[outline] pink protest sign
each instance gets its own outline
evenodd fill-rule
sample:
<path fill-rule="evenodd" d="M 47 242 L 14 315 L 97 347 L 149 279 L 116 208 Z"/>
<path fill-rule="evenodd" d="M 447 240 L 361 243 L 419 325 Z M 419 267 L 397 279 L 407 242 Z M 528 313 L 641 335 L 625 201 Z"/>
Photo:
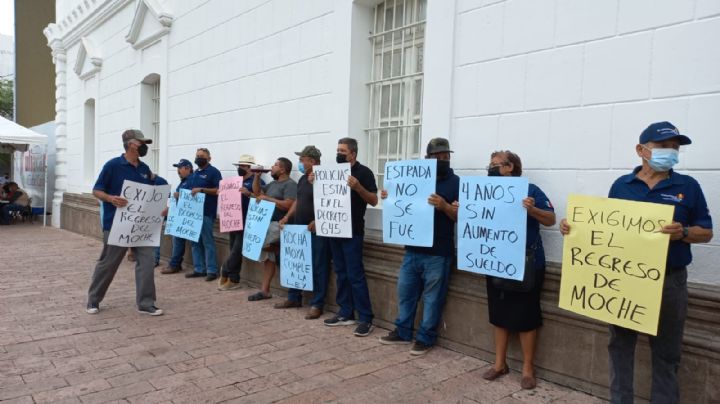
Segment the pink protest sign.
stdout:
<path fill-rule="evenodd" d="M 220 180 L 219 197 L 220 232 L 226 232 L 235 231 L 243 229 L 243 220 L 241 199 L 243 194 L 239 191 L 243 186 L 243 177 L 238 176 Z"/>

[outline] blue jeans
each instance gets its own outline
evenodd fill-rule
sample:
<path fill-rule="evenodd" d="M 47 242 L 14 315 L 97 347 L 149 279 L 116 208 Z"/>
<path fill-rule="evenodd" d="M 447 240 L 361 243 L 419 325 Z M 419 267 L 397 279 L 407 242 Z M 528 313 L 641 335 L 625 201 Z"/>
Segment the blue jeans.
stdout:
<path fill-rule="evenodd" d="M 216 250 L 213 233 L 214 218 L 209 216 L 205 216 L 203 221 L 200 238 L 199 238 L 198 242 L 192 242 L 192 254 L 194 267 L 194 271 L 198 273 L 217 274 L 217 265 Z"/>
<path fill-rule="evenodd" d="M 333 238 L 329 239 L 337 282 L 337 289 L 336 302 L 340 307 L 338 315 L 350 319 L 354 318 L 354 311 L 358 311 L 359 322 L 372 323 L 373 315 L 363 263 L 363 243 L 364 235 L 360 234 L 349 238 Z"/>
<path fill-rule="evenodd" d="M 438 335 L 437 331 L 446 297 L 452 257 L 428 255 L 410 251 L 406 251 L 399 273 L 397 288 L 399 310 L 398 317 L 395 322 L 399 337 L 407 341 L 411 341 L 413 337 L 414 321 L 418 303 L 421 298 L 423 302 L 423 314 L 417 334 L 416 340 L 426 345 L 431 346 L 435 344 Z"/>
<path fill-rule="evenodd" d="M 666 274 L 664 283 L 657 336 L 649 336 L 652 361 L 652 374 L 651 403 L 676 403 L 680 402 L 677 374 L 680 362 L 684 325 L 687 313 L 688 294 L 687 287 L 687 269 L 672 269 L 668 268 Z M 611 403 L 633 403 L 634 398 L 633 385 L 634 363 L 634 355 L 638 332 L 617 326 L 610 325 L 610 341 L 608 347 L 610 361 Z"/>
<path fill-rule="evenodd" d="M 323 309 L 325 303 L 325 299 L 329 277 L 329 263 L 330 259 L 329 252 L 329 238 L 321 237 L 312 232 L 311 239 L 313 270 L 313 297 L 310 303 L 311 306 Z M 288 289 L 288 300 L 296 302 L 302 302 L 302 291 L 298 289 Z"/>
<path fill-rule="evenodd" d="M 172 237 L 172 252 L 170 260 L 168 266 L 174 268 L 181 268 L 182 263 L 185 252 L 186 241 L 187 240 L 179 237 Z"/>

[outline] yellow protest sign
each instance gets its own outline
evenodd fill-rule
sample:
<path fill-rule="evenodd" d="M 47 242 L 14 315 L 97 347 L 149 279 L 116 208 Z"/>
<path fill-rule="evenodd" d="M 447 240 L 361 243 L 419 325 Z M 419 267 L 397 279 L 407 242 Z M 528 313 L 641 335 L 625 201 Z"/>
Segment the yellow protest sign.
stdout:
<path fill-rule="evenodd" d="M 564 309 L 606 322 L 656 336 L 661 302 L 669 240 L 669 235 L 660 233 L 661 226 L 672 223 L 674 206 L 667 205 L 578 195 L 572 195 L 568 197 L 567 216 L 570 232 L 564 239 L 562 271 L 559 306 Z"/>

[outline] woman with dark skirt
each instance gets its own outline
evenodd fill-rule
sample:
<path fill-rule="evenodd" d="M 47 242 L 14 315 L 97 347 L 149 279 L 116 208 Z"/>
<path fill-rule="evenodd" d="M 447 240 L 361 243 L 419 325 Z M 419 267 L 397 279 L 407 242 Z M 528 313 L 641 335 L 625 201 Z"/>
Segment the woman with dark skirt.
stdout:
<path fill-rule="evenodd" d="M 523 200 L 523 205 L 528 212 L 526 248 L 531 255 L 534 249 L 534 263 L 535 281 L 529 291 L 513 291 L 493 285 L 492 278 L 487 278 L 487 286 L 489 321 L 495 328 L 494 334 L 496 354 L 495 363 L 483 374 L 483 378 L 491 381 L 509 373 L 506 358 L 509 337 L 512 332 L 518 332 L 523 354 L 523 363 L 521 387 L 525 389 L 533 389 L 536 385 L 533 362 L 535 354 L 538 328 L 542 325 L 540 298 L 545 272 L 545 257 L 540 234 L 540 225 L 554 226 L 556 219 L 552 204 L 540 188 L 529 183 L 528 197 Z M 509 151 L 500 151 L 492 153 L 488 172 L 488 176 L 520 176 L 522 172 L 522 164 L 519 156 Z"/>

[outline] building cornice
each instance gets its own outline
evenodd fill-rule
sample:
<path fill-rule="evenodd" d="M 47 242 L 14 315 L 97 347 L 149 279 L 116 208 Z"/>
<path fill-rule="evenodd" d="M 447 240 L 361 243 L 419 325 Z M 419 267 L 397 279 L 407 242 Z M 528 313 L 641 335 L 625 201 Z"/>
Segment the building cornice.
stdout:
<path fill-rule="evenodd" d="M 68 49 L 72 46 L 88 33 L 92 31 L 134 0 L 82 0 L 67 16 L 58 22 L 49 24 L 43 31 L 44 35 L 48 38 L 48 44 L 52 47 L 53 41 L 60 41 L 64 48 Z"/>

